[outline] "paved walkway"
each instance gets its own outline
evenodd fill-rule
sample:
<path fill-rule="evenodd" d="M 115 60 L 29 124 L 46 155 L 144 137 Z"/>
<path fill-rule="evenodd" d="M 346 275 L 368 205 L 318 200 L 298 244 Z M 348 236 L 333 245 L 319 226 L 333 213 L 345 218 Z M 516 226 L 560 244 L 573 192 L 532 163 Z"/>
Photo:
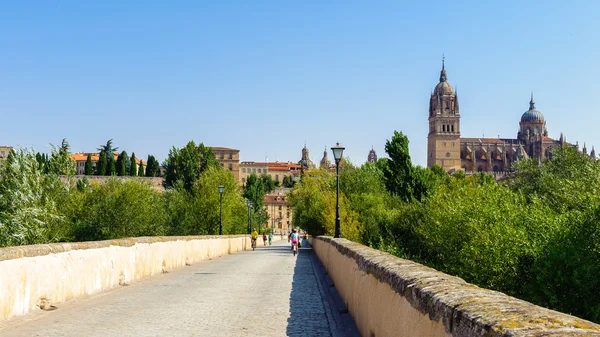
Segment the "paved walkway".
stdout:
<path fill-rule="evenodd" d="M 297 257 L 293 257 L 286 241 L 252 251 L 242 252 L 174 270 L 169 273 L 150 277 L 133 284 L 58 305 L 56 310 L 45 312 L 38 310 L 33 314 L 0 323 L 0 337 L 50 336 L 204 336 L 340 336 L 348 334 L 340 331 L 339 315 L 328 289 L 320 279 L 321 266 L 311 249 L 302 249 Z"/>

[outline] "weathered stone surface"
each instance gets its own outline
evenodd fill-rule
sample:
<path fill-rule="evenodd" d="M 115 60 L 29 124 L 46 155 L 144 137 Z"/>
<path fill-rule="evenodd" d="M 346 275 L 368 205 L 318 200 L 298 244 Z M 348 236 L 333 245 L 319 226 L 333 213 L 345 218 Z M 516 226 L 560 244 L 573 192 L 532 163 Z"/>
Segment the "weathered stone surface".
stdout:
<path fill-rule="evenodd" d="M 495 337 L 506 336 L 522 337 L 561 336 L 600 336 L 600 325 L 572 316 L 537 306 L 496 291 L 480 288 L 459 278 L 445 274 L 428 267 L 384 253 L 344 239 L 335 239 L 328 237 L 317 237 L 314 247 L 326 268 L 329 264 L 323 259 L 334 258 L 330 250 L 327 254 L 320 251 L 319 241 L 331 246 L 340 254 L 354 261 L 359 271 L 372 276 L 379 282 L 374 287 L 389 286 L 395 293 L 408 301 L 413 308 L 428 316 L 430 320 L 443 322 L 447 333 L 452 336 L 462 336 L 466 337 L 477 336 Z M 356 277 L 350 269 L 343 281 L 334 279 L 337 288 L 340 282 L 355 282 L 349 278 Z M 360 323 L 360 313 L 350 311 L 354 317 Z M 357 299 L 343 299 L 348 302 L 357 301 Z M 374 294 L 376 289 L 366 289 Z"/>

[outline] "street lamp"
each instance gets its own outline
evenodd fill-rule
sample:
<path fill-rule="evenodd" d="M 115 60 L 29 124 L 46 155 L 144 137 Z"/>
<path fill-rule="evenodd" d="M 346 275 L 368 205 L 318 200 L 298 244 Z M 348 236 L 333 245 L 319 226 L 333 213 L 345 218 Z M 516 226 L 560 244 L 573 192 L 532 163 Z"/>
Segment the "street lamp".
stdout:
<path fill-rule="evenodd" d="M 222 206 L 222 200 L 224 189 L 225 189 L 224 186 L 220 185 L 218 186 L 218 190 L 220 194 L 220 220 L 219 235 L 222 235 L 223 229 L 223 224 Z"/>
<path fill-rule="evenodd" d="M 248 210 L 248 234 L 251 234 L 251 214 L 252 202 L 248 200 L 247 202 Z"/>
<path fill-rule="evenodd" d="M 331 147 L 335 161 L 336 165 L 336 186 L 337 184 L 336 191 L 336 214 L 335 231 L 334 238 L 341 238 L 340 219 L 339 193 L 339 164 L 343 155 L 344 147 L 340 146 L 339 142 L 333 147 Z"/>

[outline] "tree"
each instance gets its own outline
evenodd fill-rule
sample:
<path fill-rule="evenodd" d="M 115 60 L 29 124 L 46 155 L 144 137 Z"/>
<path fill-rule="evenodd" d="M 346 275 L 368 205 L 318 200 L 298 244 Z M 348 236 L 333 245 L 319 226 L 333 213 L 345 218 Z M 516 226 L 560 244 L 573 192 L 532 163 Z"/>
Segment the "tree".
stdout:
<path fill-rule="evenodd" d="M 117 151 L 118 149 L 118 147 L 113 147 L 112 143 L 113 141 L 113 139 L 109 139 L 106 144 L 107 145 L 101 145 L 97 150 L 100 152 L 104 152 L 107 156 Z"/>
<path fill-rule="evenodd" d="M 262 224 L 268 221 L 269 217 L 267 213 L 264 210 L 264 197 L 266 190 L 265 184 L 259 179 L 255 173 L 252 173 L 249 177 L 248 175 L 243 195 L 243 197 L 252 202 L 253 210 L 253 223 L 258 224 Z"/>
<path fill-rule="evenodd" d="M 164 165 L 165 169 L 165 187 L 173 187 L 177 181 L 182 181 L 183 187 L 190 192 L 194 183 L 207 168 L 214 167 L 218 167 L 218 164 L 211 149 L 203 145 L 202 143 L 197 146 L 192 140 L 186 146 L 180 149 L 173 147 L 170 151 Z M 151 167 L 149 162 L 148 167 Z"/>
<path fill-rule="evenodd" d="M 291 188 L 295 185 L 295 181 L 293 180 L 291 176 L 284 176 L 283 179 L 282 186 L 287 188 Z"/>
<path fill-rule="evenodd" d="M 276 183 L 269 174 L 262 174 L 260 177 L 260 182 L 264 185 L 265 193 L 269 193 L 276 189 Z"/>
<path fill-rule="evenodd" d="M 60 214 L 58 206 L 62 204 L 67 193 L 66 185 L 62 183 L 56 174 L 45 174 L 39 169 L 39 164 L 33 151 L 20 149 L 16 151 L 10 151 L 6 159 L 0 165 L 0 223 L 0 246 L 11 246 L 55 242 L 61 240 L 64 229 L 64 217 Z"/>
<path fill-rule="evenodd" d="M 401 132 L 395 131 L 391 141 L 389 140 L 386 141 L 385 149 L 389 157 L 387 164 L 383 170 L 385 179 L 386 188 L 391 194 L 399 196 L 403 200 L 408 201 L 412 200 L 414 183 L 413 176 L 413 168 L 409 152 L 409 143 L 408 138 Z"/>
<path fill-rule="evenodd" d="M 119 155 L 115 164 L 116 174 L 119 176 L 126 176 L 127 174 L 127 164 L 128 158 L 127 154 L 125 150 L 123 150 Z"/>
<path fill-rule="evenodd" d="M 96 165 L 96 168 L 95 175 L 99 176 L 103 176 L 106 174 L 107 166 L 107 161 L 106 152 L 102 151 L 101 151 L 99 155 L 99 159 Z"/>
<path fill-rule="evenodd" d="M 87 175 L 93 175 L 93 165 L 92 161 L 91 154 L 88 154 L 86 159 L 85 166 L 84 174 Z"/>
<path fill-rule="evenodd" d="M 152 177 L 159 176 L 160 169 L 160 165 L 159 163 L 153 155 L 148 155 L 147 164 L 145 174 L 146 177 Z"/>
<path fill-rule="evenodd" d="M 140 159 L 140 164 L 138 168 L 138 173 L 137 175 L 141 177 L 143 177 L 145 173 L 144 165 L 142 161 Z"/>
<path fill-rule="evenodd" d="M 111 152 L 112 153 L 107 154 L 106 161 L 107 162 L 105 175 L 110 176 L 112 176 L 116 174 L 116 166 L 114 156 L 115 155 Z"/>
<path fill-rule="evenodd" d="M 66 139 L 63 139 L 60 148 L 50 143 L 52 154 L 49 163 L 49 172 L 53 173 L 53 174 L 69 176 L 75 175 L 76 171 L 76 165 L 75 161 L 71 159 L 70 145 Z"/>
<path fill-rule="evenodd" d="M 137 160 L 134 152 L 132 152 L 128 174 L 131 176 L 135 176 L 137 175 L 137 171 L 136 162 Z"/>

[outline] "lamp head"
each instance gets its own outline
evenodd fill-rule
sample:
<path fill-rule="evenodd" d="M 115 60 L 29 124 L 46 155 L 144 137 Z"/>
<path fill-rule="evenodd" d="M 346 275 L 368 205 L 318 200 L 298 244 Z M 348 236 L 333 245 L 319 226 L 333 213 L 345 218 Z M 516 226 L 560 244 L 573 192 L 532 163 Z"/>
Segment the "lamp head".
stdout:
<path fill-rule="evenodd" d="M 225 187 L 221 185 L 218 186 L 219 193 L 221 193 L 221 195 L 224 191 Z"/>
<path fill-rule="evenodd" d="M 335 144 L 337 145 L 331 148 L 336 163 L 339 163 L 343 155 L 344 147 L 340 146 L 339 142 Z"/>

